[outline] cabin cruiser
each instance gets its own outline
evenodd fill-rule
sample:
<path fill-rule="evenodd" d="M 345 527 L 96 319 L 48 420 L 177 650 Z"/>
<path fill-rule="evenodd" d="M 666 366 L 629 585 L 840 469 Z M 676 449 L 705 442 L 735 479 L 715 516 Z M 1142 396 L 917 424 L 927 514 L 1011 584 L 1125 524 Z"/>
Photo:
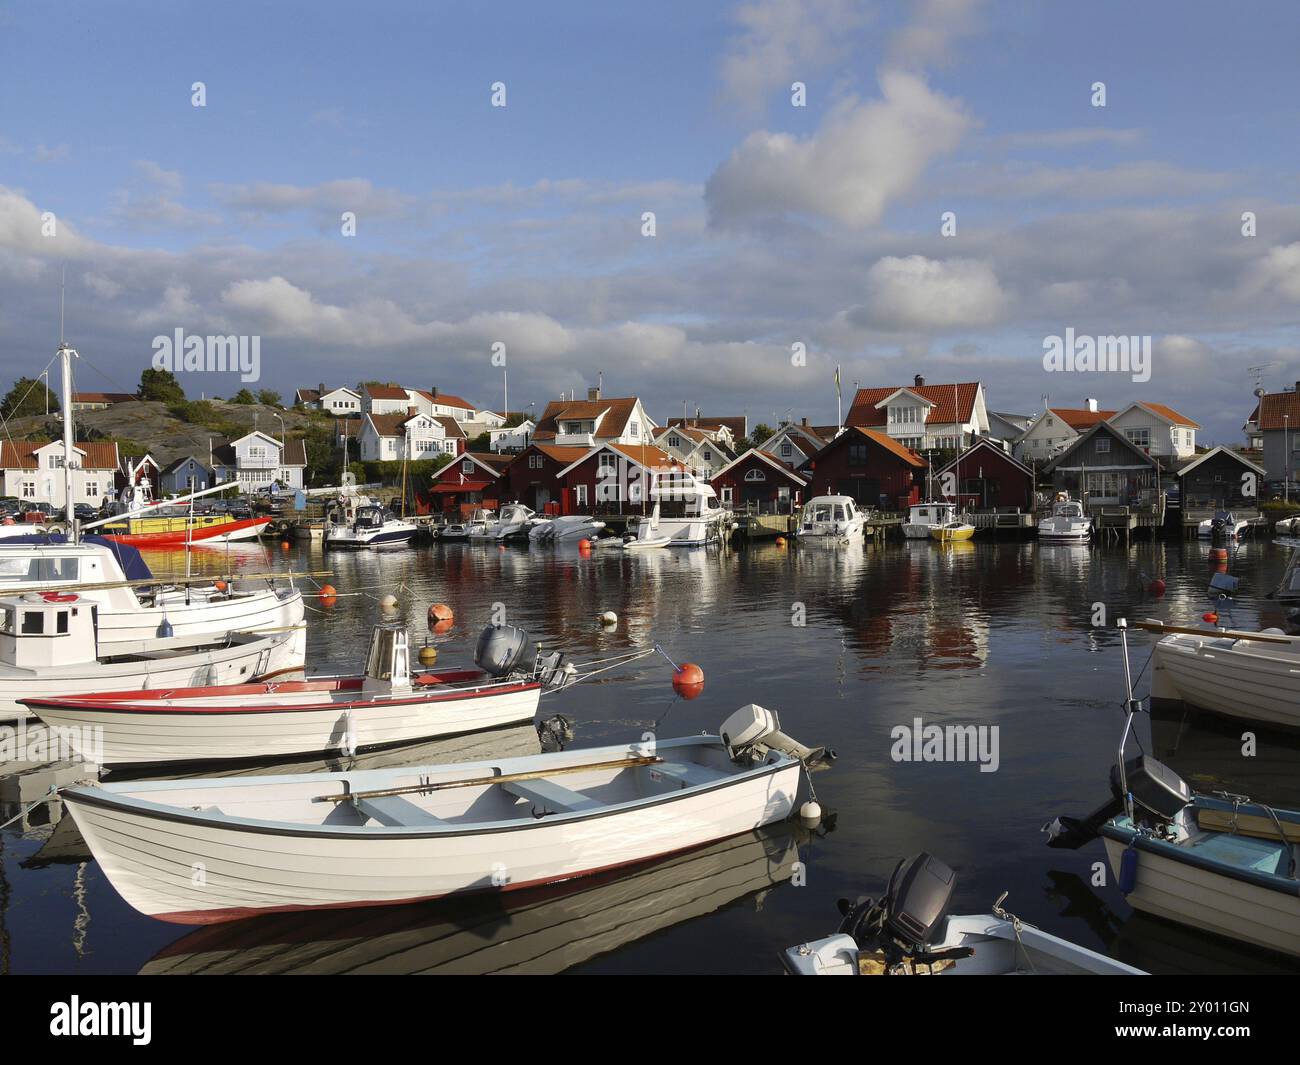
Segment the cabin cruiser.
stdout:
<path fill-rule="evenodd" d="M 649 498 L 653 506 L 651 514 L 641 519 L 634 534 L 626 539 L 645 542 L 644 546 L 660 546 L 659 541 L 666 541 L 665 546 L 697 546 L 717 542 L 734 527 L 732 511 L 722 507 L 712 486 L 685 469 L 666 470 L 651 473 Z"/>
<path fill-rule="evenodd" d="M 304 603 L 301 591 L 291 586 L 239 589 L 224 584 L 168 584 L 154 576 L 136 548 L 91 535 L 72 543 L 60 535 L 30 536 L 0 540 L 0 595 L 18 595 L 30 592 L 74 593 L 96 610 L 97 639 L 102 653 L 113 653 L 116 647 L 166 635 L 191 639 L 224 637 L 230 631 L 292 632 L 292 640 L 275 646 L 268 673 L 302 669 L 305 659 Z"/>
<path fill-rule="evenodd" d="M 954 503 L 931 501 L 913 505 L 909 509 L 908 520 L 902 525 L 904 536 L 909 539 L 930 539 L 932 528 L 956 521 L 957 509 Z"/>
<path fill-rule="evenodd" d="M 101 646 L 97 636 L 94 603 L 73 592 L 35 592 L 0 597 L 0 719 L 25 719 L 29 712 L 18 703 L 21 699 L 125 689 L 164 688 L 179 686 L 238 684 L 270 675 L 276 647 L 294 639 L 298 632 L 284 632 L 265 635 L 238 632 L 178 637 L 173 635 Z"/>
<path fill-rule="evenodd" d="M 924 852 L 899 862 L 880 900 L 862 896 L 854 904 L 843 898 L 838 903 L 843 919 L 835 935 L 787 948 L 780 957 L 786 972 L 792 975 L 1032 975 L 1087 974 L 1145 975 L 1139 970 L 1045 932 L 1015 917 L 1002 908 L 1006 893 L 994 903 L 991 914 L 953 916 L 949 912 L 958 875 L 942 861 Z"/>
<path fill-rule="evenodd" d="M 488 527 L 492 538 L 500 542 L 519 542 L 527 544 L 532 528 L 541 524 L 546 520 L 535 513 L 532 509 L 521 503 L 508 503 L 499 508 L 495 523 Z"/>
<path fill-rule="evenodd" d="M 533 525 L 529 531 L 529 539 L 534 543 L 555 543 L 596 537 L 605 527 L 605 522 L 590 516 L 578 515 L 567 515 L 539 522 Z"/>
<path fill-rule="evenodd" d="M 833 538 L 841 541 L 862 540 L 865 523 L 865 518 L 852 497 L 841 495 L 815 496 L 803 505 L 796 534 L 799 539 L 824 538 Z"/>
<path fill-rule="evenodd" d="M 1067 497 L 1058 499 L 1054 504 L 1051 515 L 1038 523 L 1038 536 L 1041 541 L 1053 541 L 1079 543 L 1090 539 L 1092 528 L 1092 522 L 1085 513 L 1081 502 Z"/>
<path fill-rule="evenodd" d="M 1250 523 L 1245 519 L 1238 518 L 1230 511 L 1217 509 L 1212 518 L 1201 521 L 1198 527 L 1198 537 L 1204 539 L 1237 539 Z"/>
<path fill-rule="evenodd" d="M 329 549 L 342 548 L 354 549 L 400 547 L 409 544 L 417 531 L 414 524 L 394 516 L 380 505 L 372 504 L 357 507 L 351 521 L 337 524 L 326 533 L 324 544 Z"/>

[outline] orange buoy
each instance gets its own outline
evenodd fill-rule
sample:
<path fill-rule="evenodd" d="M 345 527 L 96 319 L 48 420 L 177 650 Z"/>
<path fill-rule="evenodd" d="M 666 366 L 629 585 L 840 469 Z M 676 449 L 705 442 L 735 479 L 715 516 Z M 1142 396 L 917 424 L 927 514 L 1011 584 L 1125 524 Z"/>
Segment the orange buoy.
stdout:
<path fill-rule="evenodd" d="M 228 585 L 226 581 L 218 578 L 214 583 L 214 587 L 220 592 L 224 592 L 228 589 Z"/>
<path fill-rule="evenodd" d="M 585 556 L 591 554 L 592 550 L 591 540 L 583 539 L 578 542 L 578 550 L 579 554 Z"/>
<path fill-rule="evenodd" d="M 328 583 L 320 586 L 319 593 L 321 597 L 336 597 L 337 592 L 334 586 Z"/>
<path fill-rule="evenodd" d="M 282 550 L 289 550 L 291 546 L 291 542 L 287 540 L 283 540 L 280 545 Z"/>
<path fill-rule="evenodd" d="M 684 700 L 688 701 L 697 698 L 703 691 L 704 687 L 704 683 L 690 684 L 682 684 L 674 683 L 674 689 L 677 695 Z"/>
<path fill-rule="evenodd" d="M 1214 612 L 1207 612 L 1202 615 L 1203 620 L 1209 623 L 1216 623 L 1219 619 L 1218 614 Z"/>
<path fill-rule="evenodd" d="M 782 536 L 778 536 L 775 540 L 775 545 L 778 547 L 785 547 L 787 543 L 786 538 Z"/>
<path fill-rule="evenodd" d="M 444 635 L 453 629 L 454 622 L 450 619 L 437 621 L 430 630 L 436 635 Z"/>
<path fill-rule="evenodd" d="M 428 620 L 431 627 L 435 622 L 449 621 L 454 620 L 454 612 L 447 604 L 441 603 L 434 603 L 428 609 Z"/>
<path fill-rule="evenodd" d="M 696 664 L 687 662 L 682 664 L 674 673 L 673 682 L 675 686 L 683 686 L 704 685 L 704 675 L 702 669 Z"/>

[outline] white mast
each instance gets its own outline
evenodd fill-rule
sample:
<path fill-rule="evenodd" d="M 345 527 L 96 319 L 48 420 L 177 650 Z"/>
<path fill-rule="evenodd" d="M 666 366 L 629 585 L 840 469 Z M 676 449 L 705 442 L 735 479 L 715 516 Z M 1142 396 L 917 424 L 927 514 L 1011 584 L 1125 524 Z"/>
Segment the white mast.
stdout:
<path fill-rule="evenodd" d="M 63 431 L 65 514 L 70 540 L 78 539 L 73 496 L 74 428 L 72 405 L 71 372 L 71 357 L 77 357 L 77 352 L 61 341 L 58 351 L 61 362 L 62 381 L 61 388 L 61 400 L 63 411 Z"/>

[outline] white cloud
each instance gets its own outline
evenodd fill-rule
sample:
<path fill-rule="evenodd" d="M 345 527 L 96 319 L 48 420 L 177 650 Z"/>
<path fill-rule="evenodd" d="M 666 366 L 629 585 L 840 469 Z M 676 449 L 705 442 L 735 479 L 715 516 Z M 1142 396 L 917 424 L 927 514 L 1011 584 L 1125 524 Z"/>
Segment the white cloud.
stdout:
<path fill-rule="evenodd" d="M 914 0 L 911 20 L 895 35 L 890 48 L 890 63 L 914 67 L 922 67 L 946 62 L 956 39 L 971 32 L 975 25 L 975 12 L 980 0 Z"/>
<path fill-rule="evenodd" d="M 215 185 L 212 190 L 215 197 L 225 205 L 243 211 L 266 214 L 280 214 L 298 211 L 326 212 L 336 217 L 344 210 L 373 215 L 390 215 L 400 213 L 413 201 L 411 197 L 394 189 L 380 188 L 362 177 L 336 180 L 305 186 L 264 182 L 235 185 Z"/>
<path fill-rule="evenodd" d="M 1001 320 L 1010 301 L 991 266 L 983 261 L 963 259 L 933 260 L 917 254 L 905 258 L 887 257 L 880 259 L 868 270 L 866 279 L 867 295 L 865 303 L 852 317 L 861 324 L 884 329 L 913 330 L 938 330 L 962 327 L 987 326 Z"/>
<path fill-rule="evenodd" d="M 932 160 L 953 150 L 972 123 L 958 102 L 932 90 L 919 76 L 893 71 L 880 75 L 881 99 L 863 103 L 850 100 L 833 109 L 817 132 L 807 139 L 762 131 L 750 135 L 714 173 L 705 188 L 711 223 L 727 227 L 743 220 L 790 213 L 813 215 L 856 226 L 877 223 L 890 203 L 908 192 Z"/>
<path fill-rule="evenodd" d="M 1300 302 L 1300 241 L 1270 248 L 1267 253 L 1247 270 L 1243 285 L 1246 295 L 1263 295 L 1278 296 L 1289 301 Z"/>

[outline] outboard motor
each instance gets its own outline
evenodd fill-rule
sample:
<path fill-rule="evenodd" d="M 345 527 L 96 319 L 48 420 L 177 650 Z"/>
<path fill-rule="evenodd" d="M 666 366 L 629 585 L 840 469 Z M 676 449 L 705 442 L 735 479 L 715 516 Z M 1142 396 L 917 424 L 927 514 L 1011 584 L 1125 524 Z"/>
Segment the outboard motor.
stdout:
<path fill-rule="evenodd" d="M 759 765 L 766 761 L 770 751 L 778 751 L 803 762 L 807 767 L 823 761 L 834 761 L 835 752 L 823 747 L 809 748 L 781 732 L 779 720 L 775 712 L 751 703 L 743 707 L 728 717 L 719 730 L 720 738 L 732 760 L 741 765 Z"/>
<path fill-rule="evenodd" d="M 1125 775 L 1137 819 L 1169 822 L 1192 801 L 1191 788 L 1172 769 L 1155 759 L 1145 755 L 1139 755 L 1125 762 Z M 1102 824 L 1125 812 L 1125 802 L 1118 766 L 1113 766 L 1110 781 L 1112 797 L 1083 819 L 1060 816 L 1043 826 L 1042 831 L 1048 834 L 1048 845 L 1053 848 L 1076 850 L 1098 837 Z"/>
<path fill-rule="evenodd" d="M 495 677 L 504 677 L 520 672 L 532 674 L 537 654 L 534 642 L 530 635 L 521 627 L 506 625 L 489 625 L 482 630 L 477 642 L 474 657 L 476 663 L 482 670 Z"/>

